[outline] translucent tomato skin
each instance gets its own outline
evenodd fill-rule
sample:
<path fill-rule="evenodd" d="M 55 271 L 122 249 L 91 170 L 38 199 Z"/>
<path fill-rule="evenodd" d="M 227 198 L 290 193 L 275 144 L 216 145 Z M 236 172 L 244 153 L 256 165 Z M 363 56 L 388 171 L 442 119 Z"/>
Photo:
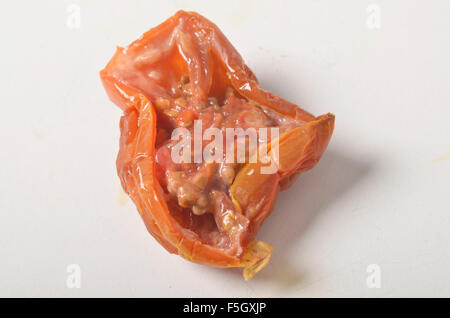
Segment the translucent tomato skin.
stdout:
<path fill-rule="evenodd" d="M 117 159 L 117 171 L 124 189 L 134 201 L 148 230 L 162 246 L 171 252 L 194 262 L 217 267 L 245 267 L 244 278 L 249 279 L 269 261 L 271 248 L 266 244 L 253 239 L 265 219 L 271 212 L 279 190 L 287 188 L 301 172 L 311 169 L 319 160 L 327 146 L 334 128 L 334 115 L 328 114 L 316 117 L 292 103 L 261 89 L 255 75 L 245 64 L 239 54 L 214 23 L 196 13 L 180 11 L 166 21 L 146 33 L 126 48 L 118 48 L 115 54 L 100 75 L 108 97 L 124 111 L 120 124 L 121 133 L 119 153 Z M 227 87 L 232 87 L 241 97 L 267 108 L 282 117 L 304 122 L 303 126 L 288 132 L 280 137 L 280 168 L 274 175 L 247 178 L 242 172 L 238 174 L 230 190 L 233 201 L 250 221 L 248 229 L 239 241 L 243 252 L 238 255 L 231 254 L 219 248 L 203 243 L 195 233 L 182 225 L 173 213 L 177 207 L 169 206 L 167 195 L 163 190 L 162 171 L 156 168 L 156 146 L 158 130 L 166 125 L 156 114 L 155 104 L 160 97 L 172 101 L 178 96 L 174 93 L 180 77 L 189 74 L 191 83 L 192 99 L 196 104 L 205 103 L 211 96 L 223 103 Z M 183 112 L 177 120 L 184 122 L 197 118 L 195 111 Z M 259 206 L 250 212 L 246 208 L 251 206 Z M 204 117 L 205 121 L 213 119 Z"/>

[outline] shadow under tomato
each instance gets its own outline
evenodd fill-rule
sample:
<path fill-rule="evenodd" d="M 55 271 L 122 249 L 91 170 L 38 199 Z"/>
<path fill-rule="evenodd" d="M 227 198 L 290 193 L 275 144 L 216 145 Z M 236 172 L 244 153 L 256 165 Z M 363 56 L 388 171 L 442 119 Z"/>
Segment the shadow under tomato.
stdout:
<path fill-rule="evenodd" d="M 342 198 L 364 178 L 366 177 L 373 167 L 372 163 L 362 162 L 337 152 L 332 149 L 328 149 L 318 164 L 310 171 L 302 173 L 289 189 L 279 193 L 274 209 L 262 226 L 256 238 L 269 244 L 275 249 L 268 265 L 252 279 L 251 283 L 273 282 L 283 289 L 291 289 L 302 283 L 308 274 L 303 268 L 294 262 L 295 252 L 293 247 L 313 224 L 316 217 L 321 213 L 325 212 L 329 213 L 333 211 L 331 206 Z M 208 268 L 206 270 L 218 271 L 228 279 L 238 282 L 243 282 L 241 268 L 220 269 Z"/>
<path fill-rule="evenodd" d="M 329 149 L 318 164 L 312 170 L 301 175 L 289 189 L 279 194 L 273 212 L 266 220 L 257 237 L 273 246 L 274 252 L 270 265 L 261 271 L 259 278 L 275 280 L 286 287 L 299 284 L 306 274 L 301 272 L 301 269 L 295 269 L 290 262 L 291 254 L 296 252 L 291 247 L 296 241 L 301 240 L 302 236 L 312 224 L 317 216 L 324 211 L 331 212 L 330 205 L 339 200 L 362 180 L 370 172 L 372 164 L 360 162 Z"/>
<path fill-rule="evenodd" d="M 301 269 L 296 269 L 290 260 L 295 252 L 292 248 L 293 244 L 298 241 L 311 225 L 319 214 L 325 211 L 332 211 L 331 205 L 343 197 L 364 178 L 365 178 L 372 168 L 372 164 L 359 162 L 329 148 L 319 163 L 312 170 L 301 175 L 290 188 L 279 193 L 273 212 L 266 220 L 256 238 L 266 242 L 273 246 L 274 252 L 268 266 L 256 275 L 254 279 L 274 280 L 284 287 L 292 287 L 300 283 L 306 275 Z"/>

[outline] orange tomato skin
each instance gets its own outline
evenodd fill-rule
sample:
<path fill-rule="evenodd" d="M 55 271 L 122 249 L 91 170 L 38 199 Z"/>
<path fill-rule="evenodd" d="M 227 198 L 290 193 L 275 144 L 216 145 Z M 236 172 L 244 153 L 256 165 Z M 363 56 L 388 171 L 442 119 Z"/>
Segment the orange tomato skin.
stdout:
<path fill-rule="evenodd" d="M 301 172 L 311 169 L 319 160 L 327 146 L 334 128 L 334 115 L 330 114 L 316 117 L 292 103 L 261 89 L 255 75 L 246 65 L 237 51 L 213 23 L 196 13 L 180 11 L 163 23 L 147 32 L 126 48 L 118 48 L 115 54 L 100 75 L 105 89 L 110 99 L 124 111 L 120 124 L 121 133 L 120 148 L 117 159 L 117 171 L 124 189 L 134 201 L 148 230 L 162 246 L 171 253 L 178 254 L 190 261 L 211 266 L 225 267 L 248 266 L 248 260 L 225 253 L 218 248 L 202 243 L 196 234 L 184 228 L 172 217 L 167 204 L 167 198 L 155 171 L 155 146 L 157 131 L 157 117 L 154 105 L 158 97 L 173 99 L 172 89 L 182 75 L 187 74 L 195 84 L 192 88 L 193 99 L 198 103 L 205 102 L 208 97 L 215 97 L 221 101 L 226 88 L 231 86 L 243 97 L 269 108 L 283 116 L 306 123 L 280 137 L 280 166 L 278 172 L 268 178 L 264 186 L 256 186 L 261 180 L 239 177 L 231 187 L 235 189 L 241 188 L 241 192 L 235 191 L 235 201 L 244 208 L 250 205 L 259 206 L 249 216 L 250 224 L 245 243 L 250 244 L 265 219 L 271 212 L 279 190 L 287 188 Z M 194 119 L 196 114 L 184 113 L 183 121 Z M 264 204 L 258 204 L 262 199 Z"/>

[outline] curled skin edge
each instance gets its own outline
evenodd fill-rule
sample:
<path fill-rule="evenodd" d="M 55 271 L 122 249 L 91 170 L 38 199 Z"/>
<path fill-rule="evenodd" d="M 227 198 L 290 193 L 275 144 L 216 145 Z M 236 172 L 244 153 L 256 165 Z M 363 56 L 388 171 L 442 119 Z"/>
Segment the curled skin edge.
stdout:
<path fill-rule="evenodd" d="M 248 281 L 253 278 L 255 274 L 262 270 L 268 263 L 270 259 L 273 248 L 268 244 L 264 242 L 257 240 L 253 240 L 247 247 L 241 261 L 244 268 L 243 273 L 244 280 Z"/>

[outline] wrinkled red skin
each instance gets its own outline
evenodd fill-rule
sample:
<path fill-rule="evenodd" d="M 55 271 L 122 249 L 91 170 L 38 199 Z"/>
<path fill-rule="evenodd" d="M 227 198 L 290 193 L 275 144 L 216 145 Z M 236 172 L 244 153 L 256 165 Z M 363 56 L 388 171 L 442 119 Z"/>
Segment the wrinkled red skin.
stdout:
<path fill-rule="evenodd" d="M 290 143 L 294 138 L 299 141 L 302 152 L 290 159 L 287 170 L 282 168 L 270 177 L 263 187 L 253 194 L 265 202 L 262 207 L 252 215 L 246 235 L 240 243 L 244 250 L 248 243 L 252 241 L 265 218 L 270 214 L 279 190 L 287 188 L 301 172 L 311 169 L 318 161 L 326 148 L 334 128 L 334 115 L 330 114 L 315 117 L 292 103 L 261 89 L 253 72 L 247 67 L 239 54 L 214 23 L 196 13 L 180 11 L 157 27 L 150 30 L 126 48 L 118 48 L 114 56 L 100 74 L 104 86 L 110 99 L 124 111 L 120 124 L 121 133 L 119 154 L 117 160 L 117 171 L 124 189 L 134 201 L 149 231 L 162 246 L 172 253 L 178 254 L 191 261 L 212 266 L 225 267 L 243 266 L 241 255 L 230 255 L 218 248 L 202 243 L 194 232 L 185 228 L 173 216 L 168 207 L 168 199 L 155 172 L 155 143 L 158 119 L 153 105 L 158 97 L 172 99 L 176 97 L 173 90 L 182 75 L 188 74 L 192 84 L 193 98 L 196 102 L 203 102 L 209 97 L 215 97 L 222 102 L 226 87 L 232 87 L 244 98 L 271 109 L 283 116 L 305 122 L 304 128 L 298 130 L 298 136 L 280 137 L 280 143 Z"/>

